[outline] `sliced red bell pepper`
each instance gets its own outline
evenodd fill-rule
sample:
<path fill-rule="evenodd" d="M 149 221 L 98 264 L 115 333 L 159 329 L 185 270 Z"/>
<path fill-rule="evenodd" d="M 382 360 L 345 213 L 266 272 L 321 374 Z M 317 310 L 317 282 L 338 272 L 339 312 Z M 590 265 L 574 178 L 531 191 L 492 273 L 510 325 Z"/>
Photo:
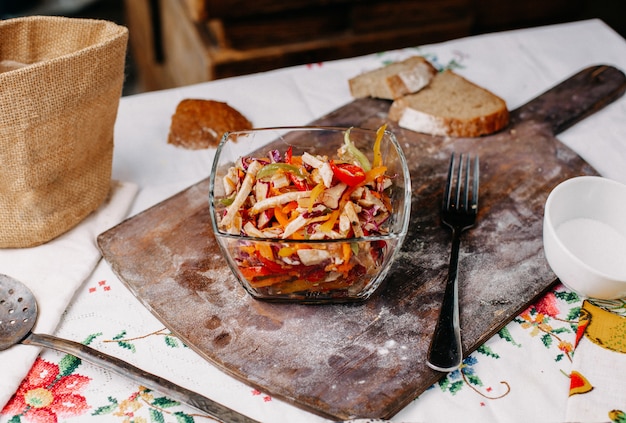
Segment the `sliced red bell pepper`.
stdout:
<path fill-rule="evenodd" d="M 309 185 L 305 179 L 301 179 L 296 175 L 292 173 L 288 173 L 288 175 L 291 181 L 296 187 L 299 191 L 307 191 L 311 189 Z"/>
<path fill-rule="evenodd" d="M 292 146 L 289 146 L 286 152 L 285 153 L 285 163 L 291 164 L 292 162 L 293 153 L 292 150 Z"/>
<path fill-rule="evenodd" d="M 347 185 L 352 187 L 357 185 L 365 180 L 366 174 L 364 170 L 359 166 L 353 164 L 347 163 L 337 163 L 331 159 L 330 166 L 336 178 Z"/>
<path fill-rule="evenodd" d="M 271 270 L 264 266 L 240 266 L 239 269 L 243 276 L 247 279 L 252 279 L 258 277 L 267 276 L 273 274 Z"/>
<path fill-rule="evenodd" d="M 279 264 L 262 256 L 259 254 L 257 254 L 257 258 L 259 259 L 263 266 L 265 268 L 272 273 L 277 274 L 285 273 L 289 271 L 289 269 L 283 267 Z"/>

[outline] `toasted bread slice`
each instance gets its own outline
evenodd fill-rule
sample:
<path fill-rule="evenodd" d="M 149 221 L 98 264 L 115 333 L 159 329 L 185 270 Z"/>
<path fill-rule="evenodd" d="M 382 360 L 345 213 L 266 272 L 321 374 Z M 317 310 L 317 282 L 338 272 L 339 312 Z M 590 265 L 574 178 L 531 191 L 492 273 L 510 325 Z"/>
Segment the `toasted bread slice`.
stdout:
<path fill-rule="evenodd" d="M 438 71 L 426 59 L 420 56 L 413 56 L 403 61 L 390 64 L 384 67 L 373 70 L 359 75 L 349 80 L 349 85 L 351 93 L 354 98 L 359 98 L 370 97 L 393 100 L 407 94 L 414 93 L 418 91 L 428 84 Z"/>
<path fill-rule="evenodd" d="M 491 92 L 469 81 L 449 69 L 437 74 L 428 85 L 417 93 L 405 96 L 394 101 L 389 111 L 389 119 L 398 122 L 400 127 L 418 132 L 442 136 L 465 137 L 476 137 L 496 132 L 507 126 L 509 121 L 509 113 L 505 101 Z"/>

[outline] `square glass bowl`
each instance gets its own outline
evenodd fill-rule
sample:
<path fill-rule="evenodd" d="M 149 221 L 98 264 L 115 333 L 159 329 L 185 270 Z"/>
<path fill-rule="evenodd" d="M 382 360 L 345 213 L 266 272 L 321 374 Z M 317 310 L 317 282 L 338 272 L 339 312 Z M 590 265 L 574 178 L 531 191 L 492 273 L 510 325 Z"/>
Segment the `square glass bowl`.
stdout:
<path fill-rule="evenodd" d="M 251 296 L 263 300 L 314 304 L 362 301 L 370 297 L 383 282 L 406 235 L 410 217 L 411 194 L 410 177 L 406 159 L 395 136 L 384 128 L 377 130 L 329 127 L 283 127 L 256 129 L 225 134 L 218 147 L 211 172 L 209 200 L 213 231 L 216 239 L 235 276 Z"/>

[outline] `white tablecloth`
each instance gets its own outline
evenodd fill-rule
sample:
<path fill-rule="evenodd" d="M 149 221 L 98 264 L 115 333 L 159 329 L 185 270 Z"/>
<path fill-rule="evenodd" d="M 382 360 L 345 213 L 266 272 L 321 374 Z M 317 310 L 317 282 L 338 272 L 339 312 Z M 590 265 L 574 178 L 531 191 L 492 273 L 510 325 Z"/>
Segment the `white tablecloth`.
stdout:
<path fill-rule="evenodd" d="M 626 70 L 626 41 L 599 20 L 588 21 L 485 35 L 337 61 L 302 66 L 127 97 L 121 100 L 115 134 L 114 179 L 134 183 L 140 188 L 129 215 L 139 212 L 208 176 L 215 150 L 188 151 L 166 144 L 170 120 L 178 102 L 185 98 L 202 98 L 223 101 L 238 109 L 258 127 L 305 124 L 351 101 L 347 80 L 359 73 L 414 54 L 424 55 L 440 67 L 452 67 L 456 72 L 502 96 L 512 110 L 585 67 L 605 63 Z M 523 421 L 548 422 L 565 421 L 568 404 L 569 382 L 576 332 L 576 319 L 583 299 L 559 285 L 543 299 L 523 313 L 467 359 L 461 371 L 451 373 L 394 416 L 396 422 L 447 421 Z M 103 260 L 76 293 L 55 334 L 80 341 L 90 340 L 91 345 L 210 397 L 253 418 L 266 422 L 320 422 L 327 421 L 234 380 L 203 360 L 169 333 L 125 288 Z M 37 409 L 47 416 L 54 415 L 61 421 L 175 421 L 182 416 L 205 422 L 194 409 L 154 399 L 154 393 L 143 392 L 135 383 L 84 363 L 68 370 L 64 354 L 44 350 L 21 390 L 0 417 L 2 423 L 17 414 L 25 420 L 36 411 L 24 402 L 45 390 L 50 401 Z M 576 151 L 604 176 L 626 183 L 626 98 L 622 98 L 557 136 L 560 140 Z M 57 383 L 42 377 L 58 373 Z M 620 406 L 626 410 L 626 398 Z"/>

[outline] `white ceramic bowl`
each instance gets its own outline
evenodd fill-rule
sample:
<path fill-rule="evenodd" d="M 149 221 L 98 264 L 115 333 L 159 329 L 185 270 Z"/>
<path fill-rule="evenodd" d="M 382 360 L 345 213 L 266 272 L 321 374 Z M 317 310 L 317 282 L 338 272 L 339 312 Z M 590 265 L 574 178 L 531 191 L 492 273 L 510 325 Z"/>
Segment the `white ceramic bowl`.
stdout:
<path fill-rule="evenodd" d="M 593 176 L 582 176 L 567 180 L 557 186 L 550 194 L 545 205 L 543 235 L 545 255 L 551 268 L 563 284 L 574 291 L 586 297 L 602 299 L 614 299 L 626 297 L 626 185 L 606 178 Z"/>

